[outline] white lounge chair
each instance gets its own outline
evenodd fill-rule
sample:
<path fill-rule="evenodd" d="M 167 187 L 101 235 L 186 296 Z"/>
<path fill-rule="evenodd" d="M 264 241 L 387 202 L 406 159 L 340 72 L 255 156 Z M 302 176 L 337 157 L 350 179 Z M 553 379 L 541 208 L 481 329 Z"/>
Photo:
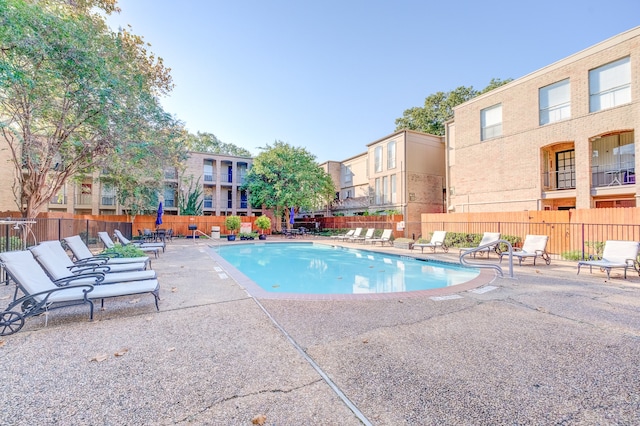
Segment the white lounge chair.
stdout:
<path fill-rule="evenodd" d="M 364 236 L 353 237 L 353 242 L 358 242 L 365 243 L 373 237 L 375 230 L 375 228 L 368 228 Z"/>
<path fill-rule="evenodd" d="M 115 244 L 107 232 L 99 231 L 98 234 L 106 249 L 115 247 Z M 154 254 L 157 259 L 158 254 L 161 249 L 160 247 L 149 247 L 137 246 L 141 251 L 154 253 Z"/>
<path fill-rule="evenodd" d="M 128 239 L 117 229 L 114 232 L 114 233 L 120 243 L 125 246 L 131 244 L 141 248 L 144 247 L 156 247 L 161 248 L 164 253 L 166 246 L 166 242 L 146 242 L 132 241 Z"/>
<path fill-rule="evenodd" d="M 431 239 L 429 243 L 414 243 L 413 246 L 414 248 L 419 247 L 421 248 L 421 252 L 423 253 L 424 248 L 431 248 L 434 253 L 439 246 L 445 253 L 448 252 L 448 248 L 445 243 L 445 240 L 447 232 L 445 231 L 434 231 Z"/>
<path fill-rule="evenodd" d="M 18 298 L 16 292 L 13 300 L 0 315 L 0 335 L 6 335 L 15 333 L 21 329 L 27 317 L 41 314 L 54 309 L 86 303 L 90 305 L 90 320 L 93 320 L 94 300 L 100 299 L 103 307 L 105 298 L 151 293 L 154 297 L 156 307 L 158 311 L 159 285 L 157 279 L 138 281 L 127 283 L 116 283 L 108 285 L 74 284 L 74 280 L 87 278 L 71 277 L 63 283 L 54 283 L 36 261 L 30 252 L 25 250 L 0 253 L 0 263 L 8 275 L 22 292 L 24 296 Z M 94 280 L 97 284 L 101 281 L 101 277 L 97 275 Z"/>
<path fill-rule="evenodd" d="M 371 238 L 371 239 L 367 241 L 373 245 L 374 245 L 378 242 L 380 242 L 383 247 L 385 243 L 390 242 L 390 240 L 392 233 L 392 229 L 384 229 L 381 236 L 378 238 Z"/>
<path fill-rule="evenodd" d="M 577 274 L 579 274 L 581 266 L 586 265 L 590 267 L 590 272 L 592 272 L 592 266 L 598 267 L 602 270 L 606 271 L 608 281 L 610 278 L 610 272 L 612 268 L 624 268 L 624 278 L 627 279 L 627 269 L 632 268 L 640 274 L 637 258 L 640 248 L 640 244 L 635 241 L 630 241 L 608 240 L 605 243 L 601 260 L 579 261 L 577 267 L 578 269 Z"/>
<path fill-rule="evenodd" d="M 362 231 L 363 228 L 356 228 L 354 233 L 349 237 L 342 240 L 352 242 L 361 237 Z"/>
<path fill-rule="evenodd" d="M 498 232 L 485 232 L 480 242 L 477 247 L 473 247 L 459 248 L 461 254 L 467 251 L 474 250 L 473 254 L 474 258 L 478 252 L 481 254 L 486 252 L 488 258 L 491 251 L 495 251 L 499 256 L 498 240 L 499 242 L 501 234 Z"/>
<path fill-rule="evenodd" d="M 139 263 L 142 262 L 150 266 L 150 260 L 148 256 L 140 257 L 115 257 L 107 255 L 103 255 L 99 254 L 95 255 L 91 252 L 79 235 L 74 235 L 76 236 L 66 237 L 64 240 L 67 246 L 71 251 L 74 257 L 77 262 L 93 262 L 102 259 L 109 265 L 116 264 Z"/>
<path fill-rule="evenodd" d="M 548 236 L 544 235 L 526 235 L 522 248 L 520 250 L 514 249 L 512 255 L 518 258 L 520 266 L 524 258 L 525 259 L 531 257 L 533 258 L 533 265 L 535 265 L 537 257 L 541 257 L 545 261 L 548 266 L 551 262 L 550 257 L 546 251 L 546 247 L 548 240 Z M 508 256 L 509 252 L 502 252 L 500 255 L 500 263 L 502 261 L 503 256 Z"/>
<path fill-rule="evenodd" d="M 119 272 L 111 272 L 111 267 L 122 266 L 130 266 L 135 264 L 123 265 L 89 264 L 79 265 L 72 264 L 69 266 L 65 259 L 70 262 L 69 258 L 57 241 L 45 242 L 29 248 L 34 257 L 53 281 L 64 280 L 74 276 L 84 276 L 85 280 L 75 280 L 75 284 L 85 284 L 83 283 L 95 284 L 95 274 L 103 274 L 104 277 L 100 284 L 109 284 L 133 281 L 153 279 L 157 278 L 155 271 L 142 269 Z"/>
<path fill-rule="evenodd" d="M 131 263 L 107 265 L 105 260 L 97 260 L 94 262 L 84 262 L 74 263 L 68 255 L 59 241 L 55 240 L 50 241 L 44 241 L 34 248 L 41 246 L 47 246 L 51 251 L 51 255 L 56 261 L 58 263 L 72 273 L 83 270 L 88 270 L 97 266 L 103 266 L 104 272 L 117 273 L 136 271 L 141 271 L 145 269 L 146 265 L 142 260 L 136 263 Z"/>
<path fill-rule="evenodd" d="M 341 239 L 343 240 L 350 237 L 355 233 L 355 229 L 353 229 L 348 231 L 344 234 L 334 235 L 331 236 L 332 239 Z"/>

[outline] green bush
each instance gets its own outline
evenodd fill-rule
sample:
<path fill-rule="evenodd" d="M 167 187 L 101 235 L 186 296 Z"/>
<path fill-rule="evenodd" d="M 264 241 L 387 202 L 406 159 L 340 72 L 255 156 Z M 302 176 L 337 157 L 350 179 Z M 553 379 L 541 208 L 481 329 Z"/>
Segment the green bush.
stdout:
<path fill-rule="evenodd" d="M 9 244 L 8 251 L 21 250 L 23 249 L 23 242 L 21 238 L 16 236 L 10 236 L 9 239 Z M 0 237 L 0 251 L 7 251 L 7 241 L 6 237 Z"/>
<path fill-rule="evenodd" d="M 131 244 L 124 246 L 118 243 L 116 243 L 114 247 L 104 250 L 101 254 L 111 255 L 115 255 L 118 257 L 143 257 L 147 255 L 137 247 L 135 245 Z"/>
<path fill-rule="evenodd" d="M 582 260 L 582 252 L 579 250 L 574 250 L 570 251 L 564 252 L 561 255 L 562 259 L 567 260 L 575 261 L 579 261 Z"/>

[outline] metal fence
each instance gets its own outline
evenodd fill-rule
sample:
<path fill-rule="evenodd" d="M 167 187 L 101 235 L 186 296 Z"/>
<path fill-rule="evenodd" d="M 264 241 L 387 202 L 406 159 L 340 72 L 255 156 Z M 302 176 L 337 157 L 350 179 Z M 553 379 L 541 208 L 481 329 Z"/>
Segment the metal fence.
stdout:
<path fill-rule="evenodd" d="M 104 231 L 112 235 L 114 230 L 118 229 L 126 236 L 132 237 L 131 223 L 123 222 L 112 222 L 82 219 L 69 219 L 43 218 L 24 221 L 17 219 L 9 219 L 0 224 L 0 251 L 20 250 L 36 244 L 42 241 L 53 240 L 61 240 L 67 236 L 80 235 L 87 245 L 95 247 L 102 247 L 97 232 Z"/>
<path fill-rule="evenodd" d="M 547 250 L 552 257 L 559 259 L 563 258 L 570 259 L 580 258 L 584 259 L 600 255 L 604 242 L 608 240 L 617 240 L 640 241 L 640 224 L 605 224 L 526 222 L 427 222 L 420 224 L 425 238 L 429 237 L 430 233 L 437 230 L 444 230 L 450 233 L 482 234 L 486 232 L 501 232 L 501 237 L 518 241 L 516 245 L 522 244 L 526 235 L 545 235 L 549 237 Z"/>

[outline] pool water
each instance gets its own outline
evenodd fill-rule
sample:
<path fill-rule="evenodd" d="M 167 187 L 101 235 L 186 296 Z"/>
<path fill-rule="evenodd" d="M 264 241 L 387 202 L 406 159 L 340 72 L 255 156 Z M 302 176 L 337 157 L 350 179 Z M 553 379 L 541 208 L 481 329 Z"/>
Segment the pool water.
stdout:
<path fill-rule="evenodd" d="M 361 294 L 405 292 L 442 288 L 470 281 L 479 275 L 479 270 L 442 262 L 421 260 L 412 258 L 322 244 L 304 243 L 258 243 L 221 245 L 216 251 L 225 260 L 244 274 L 267 292 L 309 294 Z"/>

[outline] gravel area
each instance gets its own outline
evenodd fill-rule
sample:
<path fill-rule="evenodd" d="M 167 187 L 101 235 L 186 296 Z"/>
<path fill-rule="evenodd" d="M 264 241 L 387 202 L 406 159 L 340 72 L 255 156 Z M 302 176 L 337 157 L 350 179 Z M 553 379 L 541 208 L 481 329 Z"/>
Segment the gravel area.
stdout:
<path fill-rule="evenodd" d="M 305 301 L 299 300 L 254 299 L 210 257 L 209 241 L 174 240 L 153 264 L 161 283 L 160 312 L 156 312 L 152 296 L 143 295 L 106 300 L 104 311 L 97 307 L 94 321 L 89 323 L 87 307 L 67 308 L 29 319 L 18 334 L 0 337 L 0 378 L 2 382 L 0 424 L 121 425 L 125 424 L 280 425 L 356 425 L 366 423 L 378 425 L 506 424 L 623 425 L 640 424 L 640 277 L 632 272 L 626 281 L 616 271 L 609 282 L 601 271 L 576 273 L 575 264 L 553 261 L 551 265 L 515 266 L 516 279 L 496 278 L 487 292 L 463 291 L 458 299 L 438 300 L 427 297 L 394 297 L 378 300 Z M 332 388 L 333 383 L 363 415 L 360 419 Z M 0 287 L 0 306 L 6 306 L 14 287 Z M 453 255 L 434 255 L 454 261 Z"/>

